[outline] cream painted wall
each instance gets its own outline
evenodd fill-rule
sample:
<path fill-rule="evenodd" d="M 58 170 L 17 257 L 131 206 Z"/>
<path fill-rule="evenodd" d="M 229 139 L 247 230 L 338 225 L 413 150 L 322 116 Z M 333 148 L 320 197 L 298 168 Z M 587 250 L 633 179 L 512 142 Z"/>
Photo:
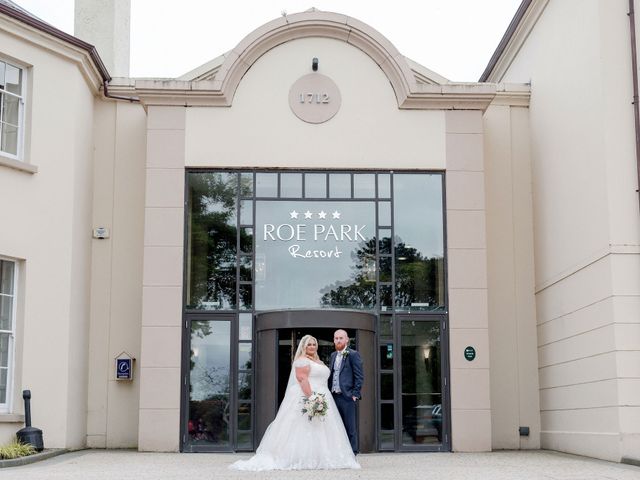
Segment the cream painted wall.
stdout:
<path fill-rule="evenodd" d="M 88 290 L 90 259 L 90 228 L 92 163 L 91 158 L 91 123 L 93 100 L 87 84 L 76 66 L 49 51 L 12 36 L 0 29 L 0 56 L 16 59 L 27 66 L 36 65 L 28 70 L 30 88 L 27 94 L 29 161 L 39 167 L 36 175 L 0 166 L 0 190 L 5 200 L 0 207 L 0 216 L 3 220 L 3 233 L 0 237 L 0 254 L 22 260 L 23 285 L 20 294 L 25 309 L 17 317 L 19 337 L 18 382 L 14 383 L 14 412 L 22 412 L 21 390 L 32 390 L 32 423 L 43 430 L 46 447 L 84 447 L 84 420 L 86 405 L 86 329 L 88 317 Z M 2 428 L 3 440 L 22 426 L 14 424 L 14 429 Z"/>
<path fill-rule="evenodd" d="M 489 334 L 491 348 L 492 448 L 497 449 L 540 449 L 540 420 L 535 299 L 534 292 L 533 221 L 531 171 L 529 149 L 529 109 L 504 105 L 493 105 L 485 112 L 484 119 L 485 178 L 487 205 L 487 234 Z M 520 426 L 530 427 L 530 435 L 521 437 L 518 430 Z"/>
<path fill-rule="evenodd" d="M 74 124 L 73 147 L 73 159 L 74 163 L 72 212 L 73 218 L 71 235 L 70 296 L 71 308 L 68 329 L 69 347 L 67 351 L 67 364 L 69 380 L 67 390 L 67 435 L 66 444 L 75 448 L 83 447 L 86 442 L 87 381 L 90 289 L 91 263 L 92 190 L 93 166 L 92 158 L 93 150 L 93 95 L 86 86 L 84 79 L 78 75 L 74 77 L 76 94 L 72 101 L 72 112 Z"/>
<path fill-rule="evenodd" d="M 638 458 L 640 427 L 636 412 L 640 409 L 640 374 L 635 367 L 640 350 L 640 230 L 634 143 L 629 32 L 626 2 L 597 0 L 551 0 L 505 75 L 498 81 L 531 82 L 530 110 L 535 246 L 536 292 L 539 352 L 542 447 L 613 460 L 628 456 Z"/>
<path fill-rule="evenodd" d="M 184 240 L 184 191 L 185 171 L 184 167 L 185 107 L 148 107 L 147 134 L 144 240 L 144 258 L 142 284 L 142 321 L 140 351 L 140 393 L 138 435 L 138 448 L 142 451 L 179 451 L 182 349 L 182 333 Z"/>
<path fill-rule="evenodd" d="M 97 99 L 94 126 L 95 138 L 93 198 L 93 225 L 107 227 L 111 234 L 109 239 L 92 241 L 91 322 L 89 344 L 91 355 L 89 362 L 87 427 L 87 446 L 94 448 L 136 448 L 138 440 L 139 369 L 134 365 L 134 382 L 114 380 L 114 360 L 123 350 L 139 360 L 142 299 L 142 252 L 144 216 L 144 173 L 146 141 L 146 115 L 141 105 Z"/>
<path fill-rule="evenodd" d="M 381 69 L 362 51 L 344 42 L 325 38 L 304 38 L 291 41 L 274 48 L 257 60 L 243 77 L 230 108 L 188 108 L 186 114 L 186 166 L 316 167 L 333 168 L 421 168 L 445 169 L 444 111 L 399 110 L 391 85 Z M 337 84 L 342 96 L 341 109 L 333 119 L 321 125 L 308 124 L 300 120 L 291 112 L 288 102 L 289 89 L 298 78 L 311 72 L 312 57 L 319 58 L 319 73 L 328 76 Z"/>
<path fill-rule="evenodd" d="M 487 302 L 488 293 L 485 181 L 482 111 L 447 111 L 445 115 L 446 123 L 446 227 L 447 249 L 447 277 L 449 302 L 449 352 L 451 407 L 451 440 L 452 450 L 457 452 L 474 451 L 490 451 L 492 447 L 492 414 L 493 408 L 490 385 L 490 362 L 491 356 Z M 463 353 L 467 346 L 474 346 L 477 357 L 472 361 L 466 360 Z"/>

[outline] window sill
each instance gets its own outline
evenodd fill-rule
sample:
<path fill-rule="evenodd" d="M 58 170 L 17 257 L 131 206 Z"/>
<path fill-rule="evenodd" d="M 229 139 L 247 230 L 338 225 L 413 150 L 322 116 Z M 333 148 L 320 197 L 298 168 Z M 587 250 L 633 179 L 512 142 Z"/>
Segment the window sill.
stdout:
<path fill-rule="evenodd" d="M 21 161 L 9 158 L 0 154 L 0 166 L 3 166 L 33 174 L 38 172 L 38 168 L 37 166 L 22 162 Z"/>
<path fill-rule="evenodd" d="M 20 414 L 0 414 L 0 423 L 24 423 L 24 415 Z"/>

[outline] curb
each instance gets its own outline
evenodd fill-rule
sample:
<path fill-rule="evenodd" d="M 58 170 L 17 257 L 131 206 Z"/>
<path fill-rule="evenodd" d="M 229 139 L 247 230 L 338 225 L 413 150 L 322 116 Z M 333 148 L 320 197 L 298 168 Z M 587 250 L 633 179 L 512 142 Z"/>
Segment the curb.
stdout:
<path fill-rule="evenodd" d="M 622 457 L 621 462 L 619 463 L 640 467 L 640 458 Z"/>
<path fill-rule="evenodd" d="M 20 466 L 25 465 L 44 460 L 69 452 L 69 449 L 45 449 L 44 451 L 31 455 L 24 457 L 13 459 L 8 459 L 0 460 L 0 469 L 4 468 Z"/>

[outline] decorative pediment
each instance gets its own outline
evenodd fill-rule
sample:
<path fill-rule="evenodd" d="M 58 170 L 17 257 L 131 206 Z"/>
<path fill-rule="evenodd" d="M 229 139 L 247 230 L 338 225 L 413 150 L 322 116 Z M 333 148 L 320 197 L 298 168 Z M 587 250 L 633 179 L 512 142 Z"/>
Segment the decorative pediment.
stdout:
<path fill-rule="evenodd" d="M 230 106 L 240 82 L 245 74 L 258 59 L 273 48 L 292 40 L 315 37 L 328 38 L 342 41 L 359 49 L 371 58 L 385 74 L 395 94 L 399 109 L 486 109 L 496 95 L 496 84 L 454 83 L 401 55 L 388 39 L 367 24 L 346 15 L 312 9 L 305 12 L 283 16 L 260 27 L 245 37 L 234 49 L 178 78 L 171 80 L 140 80 L 135 82 L 135 89 L 144 105 Z"/>
<path fill-rule="evenodd" d="M 251 33 L 240 42 L 236 48 L 182 75 L 178 80 L 192 81 L 205 80 L 222 80 L 220 72 L 228 73 L 233 65 L 222 66 L 227 62 L 239 65 L 242 56 L 252 50 L 254 61 L 271 48 L 291 39 L 290 35 L 283 36 L 283 31 L 296 31 L 297 39 L 312 36 L 339 39 L 356 46 L 378 63 L 389 78 L 404 77 L 407 84 L 440 85 L 450 83 L 447 79 L 431 70 L 401 55 L 384 36 L 368 25 L 357 20 L 339 14 L 312 9 L 302 13 L 285 16 L 280 21 L 275 20 Z M 314 25 L 313 18 L 321 18 L 320 25 Z M 271 31 L 264 29 L 270 25 L 274 26 Z M 395 68 L 395 72 L 388 71 Z M 279 37 L 283 42 L 278 42 Z M 262 42 L 263 48 L 259 47 Z"/>

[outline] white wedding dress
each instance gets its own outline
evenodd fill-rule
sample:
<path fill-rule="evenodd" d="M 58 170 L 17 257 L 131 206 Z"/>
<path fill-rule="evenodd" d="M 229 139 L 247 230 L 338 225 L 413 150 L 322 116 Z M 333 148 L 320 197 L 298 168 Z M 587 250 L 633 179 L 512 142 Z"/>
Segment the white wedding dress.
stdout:
<path fill-rule="evenodd" d="M 360 469 L 351 448 L 348 437 L 334 401 L 326 383 L 330 373 L 329 367 L 316 363 L 305 358 L 296 360 L 294 367 L 310 365 L 309 381 L 313 392 L 324 393 L 328 404 L 327 414 L 323 417 L 317 417 L 309 421 L 308 417 L 301 412 L 303 392 L 292 372 L 286 393 L 275 419 L 268 427 L 254 456 L 247 460 L 240 460 L 229 466 L 230 469 L 259 471 L 264 470 L 336 469 Z"/>

